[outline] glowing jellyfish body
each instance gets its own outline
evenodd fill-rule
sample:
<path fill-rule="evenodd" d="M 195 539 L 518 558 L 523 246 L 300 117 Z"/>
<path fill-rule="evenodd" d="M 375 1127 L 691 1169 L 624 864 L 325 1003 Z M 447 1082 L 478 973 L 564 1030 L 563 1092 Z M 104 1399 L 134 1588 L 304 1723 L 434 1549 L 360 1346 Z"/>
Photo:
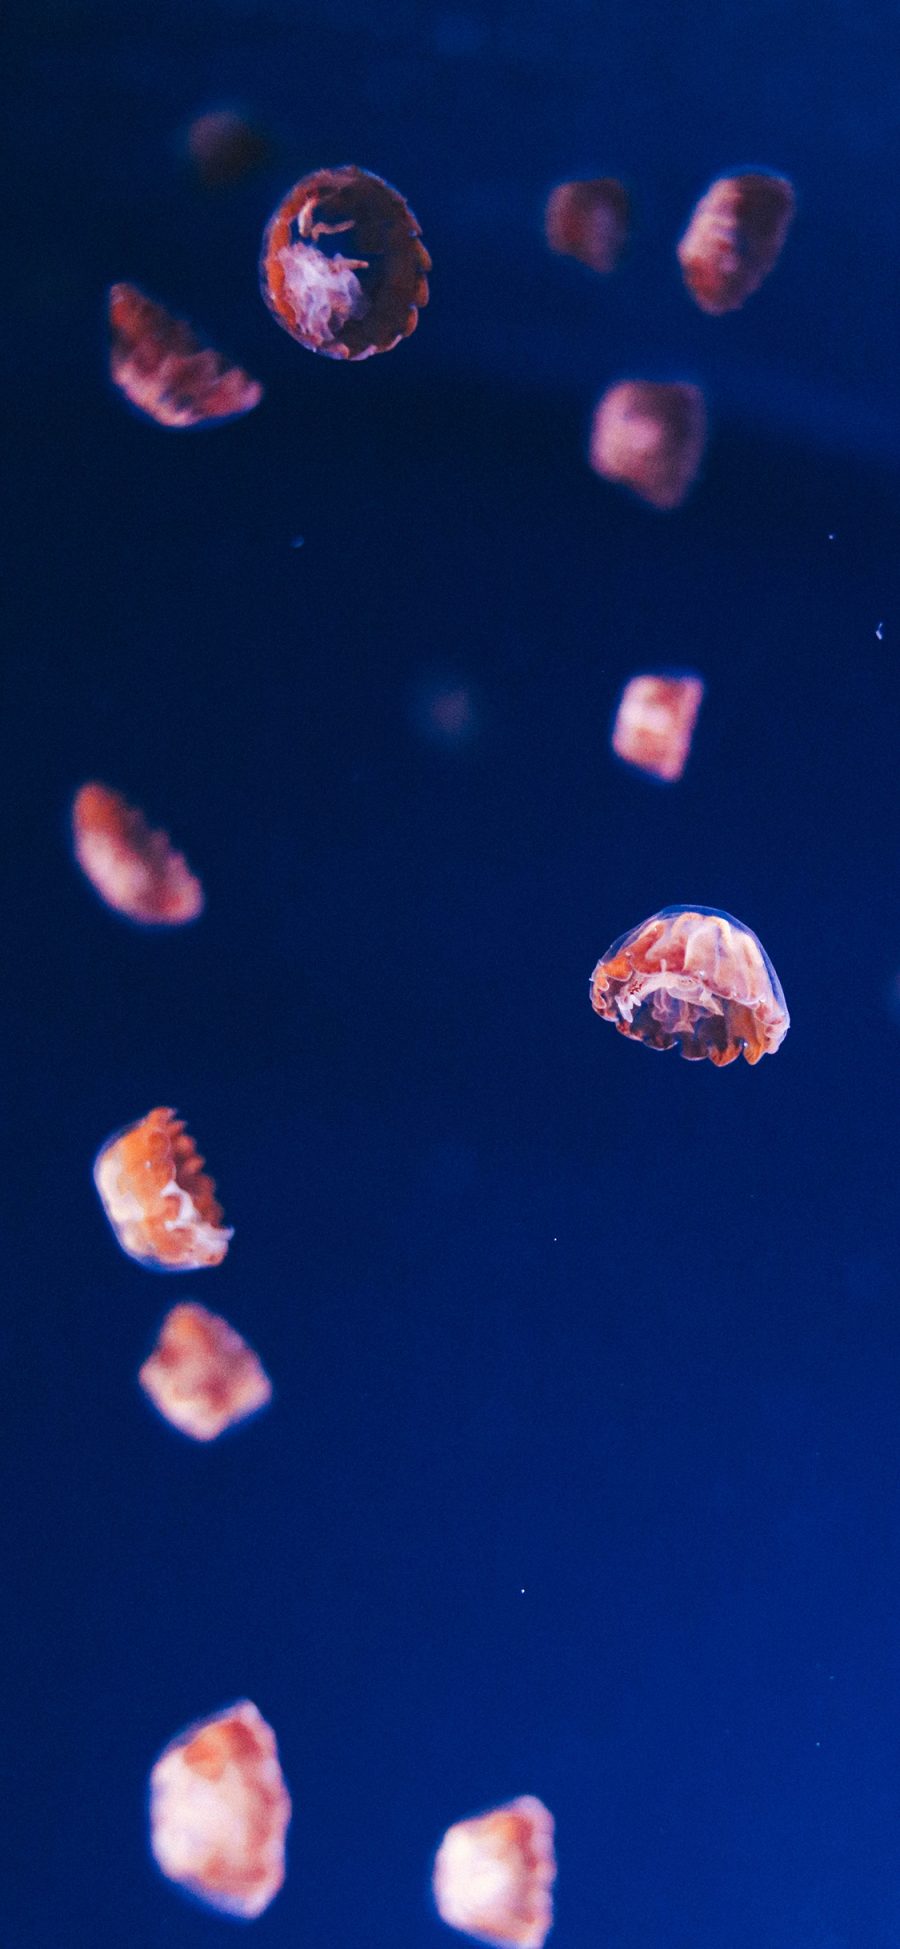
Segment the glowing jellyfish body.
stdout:
<path fill-rule="evenodd" d="M 419 311 L 427 302 L 430 259 L 422 243 L 419 226 L 402 196 L 382 179 L 353 166 L 317 171 L 297 183 L 275 212 L 264 235 L 260 274 L 263 297 L 279 324 L 308 349 L 333 359 L 360 360 L 389 350 L 415 330 Z"/>
<path fill-rule="evenodd" d="M 766 172 L 717 179 L 696 205 L 677 252 L 686 286 L 700 308 L 712 316 L 739 310 L 768 277 L 780 256 L 794 215 L 795 203 L 793 188 L 786 178 Z"/>
<path fill-rule="evenodd" d="M 591 1001 L 596 1012 L 628 1036 L 660 1051 L 677 1046 L 688 1061 L 708 1059 L 716 1066 L 726 1066 L 742 1054 L 750 1065 L 778 1049 L 789 1027 L 789 1017 L 779 979 L 757 936 L 747 927 L 720 909 L 668 907 L 615 941 L 596 966 L 591 979 Z"/>
<path fill-rule="evenodd" d="M 247 1919 L 258 1917 L 274 1899 L 285 1879 L 285 1838 L 292 1807 L 279 1762 L 275 1735 L 254 1704 L 245 1700 L 187 1730 L 169 1745 L 153 1768 L 150 1783 L 151 1850 L 162 1873 L 216 1909 Z"/>
<path fill-rule="evenodd" d="M 551 193 L 545 208 L 545 234 L 549 247 L 558 254 L 572 257 L 599 274 L 608 274 L 615 270 L 628 236 L 630 216 L 630 200 L 625 186 L 614 178 L 562 182 Z"/>
<path fill-rule="evenodd" d="M 608 390 L 595 409 L 591 430 L 589 456 L 591 467 L 604 479 L 627 486 L 657 509 L 668 510 L 682 505 L 699 470 L 706 439 L 706 413 L 703 395 L 697 387 L 683 383 L 661 384 L 645 381 L 627 381 Z"/>
<path fill-rule="evenodd" d="M 556 1874 L 553 1819 L 546 1807 L 535 1797 L 523 1796 L 510 1803 L 452 1826 L 446 1833 L 435 1858 L 433 1881 L 434 1900 L 442 1921 L 479 1941 L 521 1949 L 542 1949 L 553 1922 L 552 1888 Z"/>
<path fill-rule="evenodd" d="M 172 848 L 167 832 L 150 828 L 142 812 L 131 805 L 117 792 L 95 781 L 80 788 L 72 807 L 73 846 L 77 861 L 104 903 L 133 921 L 150 926 L 177 926 L 195 919 L 203 910 L 204 898 L 201 884 L 189 869 L 184 856 Z"/>
<path fill-rule="evenodd" d="M 213 1440 L 225 1430 L 265 1407 L 272 1397 L 271 1383 L 254 1351 L 226 1321 L 195 1302 L 174 1307 L 163 1322 L 156 1348 L 140 1369 L 139 1382 L 158 1410 L 172 1425 L 199 1442 Z"/>
<path fill-rule="evenodd" d="M 665 782 L 675 782 L 682 776 L 690 751 L 693 734 L 704 690 L 703 681 L 695 675 L 663 676 L 644 675 L 631 679 L 625 687 L 618 706 L 612 736 L 612 745 L 616 754 L 625 761 Z"/>
<path fill-rule="evenodd" d="M 268 160 L 270 147 L 267 137 L 241 114 L 230 110 L 217 110 L 198 116 L 190 125 L 187 137 L 188 150 L 199 180 L 205 188 L 215 189 L 228 187 L 240 181 Z"/>
<path fill-rule="evenodd" d="M 170 1108 L 158 1108 L 105 1143 L 94 1165 L 94 1180 L 104 1209 L 122 1250 L 141 1263 L 163 1271 L 192 1270 L 219 1264 L 225 1256 L 233 1232 L 221 1224 L 223 1212 L 215 1196 L 215 1186 L 182 1120 Z"/>
<path fill-rule="evenodd" d="M 263 390 L 260 384 L 209 346 L 202 343 L 186 323 L 177 319 L 130 284 L 120 283 L 110 287 L 109 317 L 112 339 L 109 370 L 114 384 L 136 408 L 160 425 L 172 428 L 185 428 L 244 415 L 259 403 Z"/>

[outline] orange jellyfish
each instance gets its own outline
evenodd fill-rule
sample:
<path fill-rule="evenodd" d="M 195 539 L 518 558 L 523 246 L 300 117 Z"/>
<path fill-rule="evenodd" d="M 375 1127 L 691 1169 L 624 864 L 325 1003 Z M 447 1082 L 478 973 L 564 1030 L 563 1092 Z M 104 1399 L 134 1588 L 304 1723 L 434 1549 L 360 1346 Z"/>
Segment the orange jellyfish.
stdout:
<path fill-rule="evenodd" d="M 677 252 L 686 286 L 700 308 L 712 316 L 739 310 L 770 274 L 780 256 L 794 215 L 795 199 L 791 183 L 784 177 L 769 173 L 751 173 L 717 179 L 696 205 Z"/>
<path fill-rule="evenodd" d="M 240 181 L 268 160 L 271 147 L 265 134 L 239 113 L 229 110 L 217 110 L 198 116 L 190 124 L 187 137 L 188 150 L 199 180 L 205 188 L 214 189 L 228 187 Z"/>
<path fill-rule="evenodd" d="M 625 484 L 657 509 L 671 509 L 682 505 L 699 470 L 706 439 L 706 411 L 702 392 L 692 384 L 633 381 L 615 385 L 601 398 L 593 418 L 589 453 L 590 463 L 596 473 L 609 481 Z"/>
<path fill-rule="evenodd" d="M 556 1874 L 553 1819 L 546 1807 L 535 1797 L 523 1796 L 505 1805 L 452 1826 L 444 1836 L 434 1861 L 433 1882 L 434 1901 L 441 1919 L 455 1929 L 488 1944 L 512 1945 L 514 1949 L 541 1949 L 553 1923 L 552 1888 Z"/>
<path fill-rule="evenodd" d="M 94 1164 L 94 1181 L 109 1222 L 124 1252 L 141 1263 L 162 1271 L 191 1270 L 220 1264 L 226 1254 L 233 1230 L 222 1226 L 222 1210 L 215 1196 L 215 1183 L 204 1171 L 204 1163 L 182 1121 L 171 1108 L 157 1108 L 104 1143 Z"/>
<path fill-rule="evenodd" d="M 545 209 L 545 235 L 549 247 L 558 254 L 571 256 L 598 273 L 608 274 L 615 270 L 627 239 L 630 219 L 630 199 L 623 184 L 613 177 L 560 183 L 550 194 Z"/>
<path fill-rule="evenodd" d="M 273 214 L 264 236 L 260 270 L 263 297 L 279 324 L 306 348 L 333 359 L 360 360 L 389 350 L 416 329 L 419 310 L 428 302 L 427 274 L 432 263 L 421 241 L 420 228 L 401 194 L 377 176 L 353 166 L 317 171 L 297 183 Z"/>
<path fill-rule="evenodd" d="M 644 675 L 633 678 L 626 684 L 618 706 L 612 736 L 613 751 L 623 760 L 665 782 L 675 782 L 682 776 L 689 754 L 696 721 L 704 691 L 703 681 L 695 675 L 670 676 Z"/>
<path fill-rule="evenodd" d="M 260 402 L 263 390 L 260 384 L 209 346 L 202 344 L 189 326 L 146 297 L 137 287 L 121 282 L 111 287 L 109 298 L 109 318 L 112 337 L 110 371 L 113 382 L 135 407 L 162 426 L 185 428 L 246 414 Z"/>
<path fill-rule="evenodd" d="M 141 811 L 131 806 L 119 793 L 96 781 L 84 785 L 75 796 L 72 811 L 73 842 L 76 859 L 97 893 L 107 906 L 143 925 L 178 926 L 194 919 L 203 911 L 204 897 L 200 881 L 192 874 L 183 855 L 174 850 L 165 831 L 151 829 Z"/>
<path fill-rule="evenodd" d="M 275 1735 L 254 1704 L 244 1700 L 185 1731 L 168 1746 L 153 1767 L 150 1782 L 151 1849 L 162 1874 L 190 1891 L 213 1908 L 245 1919 L 256 1918 L 269 1906 L 285 1880 L 285 1839 L 292 1807 L 280 1766 Z"/>
<path fill-rule="evenodd" d="M 140 1369 L 139 1382 L 160 1413 L 173 1425 L 198 1441 L 209 1441 L 266 1405 L 271 1400 L 272 1386 L 255 1352 L 226 1321 L 195 1302 L 173 1307 L 163 1322 L 156 1348 Z"/>
<path fill-rule="evenodd" d="M 591 977 L 592 1008 L 624 1034 L 654 1049 L 667 1050 L 679 1044 L 682 1056 L 691 1062 L 708 1058 L 716 1066 L 726 1066 L 742 1054 L 750 1065 L 777 1051 L 789 1028 L 789 1017 L 779 979 L 758 938 L 748 927 L 723 911 L 702 907 L 668 907 L 620 937 L 602 956 Z"/>

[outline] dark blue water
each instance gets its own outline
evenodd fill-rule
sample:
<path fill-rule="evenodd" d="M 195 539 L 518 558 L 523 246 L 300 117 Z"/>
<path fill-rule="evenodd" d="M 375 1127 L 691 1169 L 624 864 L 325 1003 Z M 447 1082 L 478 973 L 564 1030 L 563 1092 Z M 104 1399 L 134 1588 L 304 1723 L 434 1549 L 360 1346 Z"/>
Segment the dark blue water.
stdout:
<path fill-rule="evenodd" d="M 858 208 L 897 254 L 896 198 L 874 202 L 890 22 L 825 10 L 821 93 L 807 87 L 813 15 L 767 9 L 738 61 L 736 13 L 720 44 L 672 24 L 643 65 L 637 21 L 583 8 L 577 83 L 568 22 L 534 8 L 420 6 L 370 17 L 315 8 L 47 9 L 23 26 L 11 126 L 29 203 L 8 314 L 3 711 L 4 1437 L 3 1949 L 192 1949 L 225 1941 L 234 1925 L 185 1902 L 149 1861 L 144 1800 L 149 1765 L 184 1723 L 246 1694 L 275 1726 L 295 1804 L 287 1887 L 253 1933 L 272 1948 L 423 1949 L 450 1940 L 428 1905 L 430 1853 L 451 1820 L 524 1791 L 540 1795 L 559 1823 L 559 1949 L 896 1949 L 900 1939 L 900 1383 L 897 1028 L 890 997 L 900 963 L 898 486 L 865 429 L 898 422 L 885 256 L 870 358 L 858 372 L 859 285 L 836 246 Z M 432 306 L 408 346 L 352 371 L 312 360 L 271 325 L 254 289 L 257 240 L 276 196 L 305 168 L 351 157 L 399 180 L 436 256 Z M 591 1015 L 587 977 L 608 941 L 664 904 L 721 905 L 756 929 L 781 976 L 794 1024 L 776 1060 L 718 1071 L 635 1048 Z M 89 1178 L 99 1142 L 157 1102 L 178 1105 L 211 1163 L 236 1240 L 220 1270 L 162 1282 L 118 1253 Z M 243 423 L 191 437 L 134 419 L 104 380 L 103 291 L 130 276 L 213 332 L 266 383 L 266 403 Z M 640 372 L 683 371 L 708 383 L 715 427 L 703 481 L 682 513 L 662 518 L 597 483 L 581 459 L 589 406 L 634 346 Z M 680 296 L 669 250 L 693 196 L 718 169 L 750 159 L 798 172 L 802 214 L 780 270 L 739 320 L 702 321 Z M 68 801 L 91 776 L 108 779 L 169 828 L 207 884 L 207 915 L 183 933 L 144 937 L 100 908 L 69 859 Z M 253 1340 L 277 1386 L 270 1412 L 207 1450 L 182 1441 L 151 1413 L 134 1377 L 175 1297 L 214 1305 Z M 554 174 L 615 167 L 641 178 L 649 236 L 611 293 L 543 255 L 534 211 Z M 614 764 L 608 722 L 623 679 L 656 664 L 696 667 L 709 686 L 687 775 L 667 791 Z M 175 136 L 191 113 L 238 94 L 278 129 L 281 165 L 210 201 L 184 175 Z M 466 689 L 473 735 L 457 743 L 424 735 L 429 695 Z"/>

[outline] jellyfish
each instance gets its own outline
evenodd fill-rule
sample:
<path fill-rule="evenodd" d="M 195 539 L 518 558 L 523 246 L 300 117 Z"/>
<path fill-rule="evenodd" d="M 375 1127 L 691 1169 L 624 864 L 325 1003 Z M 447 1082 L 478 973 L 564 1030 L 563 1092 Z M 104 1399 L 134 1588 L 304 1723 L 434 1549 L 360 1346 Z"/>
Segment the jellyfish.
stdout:
<path fill-rule="evenodd" d="M 632 678 L 625 686 L 617 710 L 612 736 L 612 748 L 620 758 L 663 781 L 676 782 L 682 775 L 689 755 L 693 733 L 704 690 L 703 682 L 697 675 L 645 675 Z"/>
<path fill-rule="evenodd" d="M 151 1851 L 162 1873 L 215 1909 L 249 1920 L 258 1916 L 269 1906 L 285 1880 L 285 1838 L 291 1815 L 291 1803 L 280 1765 L 275 1735 L 254 1704 L 245 1700 L 186 1730 L 167 1747 L 153 1767 L 150 1780 Z"/>
<path fill-rule="evenodd" d="M 202 344 L 190 327 L 153 302 L 134 286 L 121 283 L 112 286 L 109 295 L 109 318 L 112 336 L 110 371 L 113 382 L 136 408 L 162 426 L 184 428 L 244 415 L 258 404 L 264 392 L 260 384 L 209 346 Z"/>
<path fill-rule="evenodd" d="M 614 942 L 598 962 L 591 979 L 592 1008 L 623 1034 L 661 1051 L 679 1045 L 683 1057 L 692 1062 L 708 1058 L 716 1066 L 726 1066 L 742 1054 L 750 1065 L 777 1051 L 788 1030 L 789 1017 L 778 977 L 758 938 L 748 927 L 724 911 L 709 908 L 672 906 L 664 909 Z"/>
<path fill-rule="evenodd" d="M 272 1397 L 271 1383 L 254 1351 L 226 1321 L 197 1303 L 185 1303 L 172 1308 L 163 1322 L 156 1348 L 140 1369 L 139 1382 L 160 1413 L 174 1426 L 198 1441 L 212 1441 L 228 1428 L 260 1410 Z"/>
<path fill-rule="evenodd" d="M 204 188 L 215 189 L 228 187 L 242 180 L 269 159 L 270 145 L 267 136 L 242 115 L 232 110 L 217 110 L 198 116 L 191 122 L 187 135 L 188 150 L 198 178 Z"/>
<path fill-rule="evenodd" d="M 630 219 L 630 199 L 624 184 L 612 178 L 562 182 L 550 194 L 545 209 L 545 234 L 548 245 L 556 253 L 573 257 L 597 273 L 608 274 L 615 270 L 627 239 Z"/>
<path fill-rule="evenodd" d="M 204 1162 L 184 1124 L 173 1109 L 160 1107 L 106 1141 L 94 1164 L 94 1179 L 103 1207 L 118 1241 L 127 1255 L 150 1267 L 164 1271 L 191 1270 L 217 1265 L 224 1259 L 233 1231 L 221 1224 L 223 1212 L 215 1196 L 215 1183 L 204 1171 Z"/>
<path fill-rule="evenodd" d="M 597 474 L 611 482 L 624 483 L 657 509 L 674 509 L 682 504 L 698 472 L 706 440 L 706 411 L 702 392 L 692 384 L 633 381 L 618 384 L 606 392 L 595 409 L 590 440 L 589 462 Z"/>
<path fill-rule="evenodd" d="M 96 781 L 81 786 L 72 806 L 73 849 L 79 865 L 105 904 L 133 921 L 150 926 L 178 926 L 195 919 L 204 910 L 203 886 L 190 870 L 183 855 L 172 848 L 167 832 L 150 828 L 142 812 L 129 804 L 121 794 Z"/>
<path fill-rule="evenodd" d="M 792 184 L 784 177 L 769 173 L 751 173 L 717 179 L 697 204 L 677 250 L 685 284 L 700 308 L 712 316 L 739 310 L 764 282 L 780 257 L 794 214 L 795 200 Z"/>
<path fill-rule="evenodd" d="M 432 263 L 421 241 L 420 228 L 402 196 L 379 177 L 352 165 L 317 171 L 298 182 L 273 214 L 264 236 L 260 270 L 262 294 L 278 323 L 306 348 L 334 359 L 359 360 L 388 351 L 416 329 L 419 309 L 428 302 L 427 274 Z"/>
<path fill-rule="evenodd" d="M 553 1923 L 552 1887 L 556 1876 L 553 1817 L 539 1799 L 524 1796 L 480 1816 L 458 1822 L 447 1831 L 436 1854 L 433 1875 L 433 1894 L 442 1921 L 479 1941 L 521 1949 L 541 1949 Z"/>

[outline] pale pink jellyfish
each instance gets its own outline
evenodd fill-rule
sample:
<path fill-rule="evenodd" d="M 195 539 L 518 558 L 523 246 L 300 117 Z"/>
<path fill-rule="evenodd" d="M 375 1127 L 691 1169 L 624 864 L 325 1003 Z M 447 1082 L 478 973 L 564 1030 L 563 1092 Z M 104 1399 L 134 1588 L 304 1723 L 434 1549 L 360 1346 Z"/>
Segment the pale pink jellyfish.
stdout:
<path fill-rule="evenodd" d="M 94 1181 L 106 1214 L 121 1247 L 128 1255 L 158 1270 L 192 1270 L 221 1263 L 226 1254 L 233 1230 L 222 1225 L 222 1209 L 215 1195 L 215 1186 L 183 1122 L 172 1109 L 161 1106 L 105 1143 L 94 1164 Z"/>
<path fill-rule="evenodd" d="M 723 911 L 700 907 L 668 907 L 618 939 L 603 955 L 591 977 L 592 1008 L 623 1034 L 659 1051 L 677 1046 L 689 1062 L 707 1058 L 716 1066 L 726 1066 L 742 1054 L 750 1065 L 777 1051 L 787 1032 L 789 1017 L 779 979 L 758 938 L 748 927 Z"/>
<path fill-rule="evenodd" d="M 779 257 L 793 219 L 795 204 L 793 185 L 784 177 L 769 173 L 752 173 L 717 179 L 696 206 L 677 251 L 685 283 L 701 310 L 717 316 L 740 309 L 768 277 Z"/>
<path fill-rule="evenodd" d="M 163 427 L 186 428 L 240 416 L 252 410 L 264 396 L 262 386 L 239 367 L 197 337 L 191 328 L 132 285 L 120 282 L 110 288 L 108 306 L 111 333 L 110 374 L 114 384 L 134 406 Z"/>
<path fill-rule="evenodd" d="M 151 828 L 140 810 L 130 805 L 120 793 L 96 781 L 81 786 L 72 807 L 73 846 L 77 862 L 105 904 L 133 921 L 150 926 L 179 926 L 196 918 L 204 908 L 203 888 L 164 830 Z"/>
<path fill-rule="evenodd" d="M 696 386 L 682 383 L 662 384 L 646 381 L 627 381 L 608 389 L 595 409 L 591 430 L 589 456 L 591 466 L 602 478 L 627 486 L 659 510 L 677 508 L 685 500 L 699 469 L 705 445 L 707 424 L 704 397 Z"/>
<path fill-rule="evenodd" d="M 229 1427 L 257 1412 L 271 1400 L 272 1385 L 253 1349 L 229 1323 L 197 1303 L 184 1303 L 173 1308 L 164 1320 L 156 1348 L 140 1369 L 139 1382 L 160 1413 L 181 1431 L 199 1441 L 213 1440 Z"/>
<path fill-rule="evenodd" d="M 545 208 L 545 236 L 550 247 L 555 253 L 571 256 L 598 273 L 609 274 L 615 269 L 627 239 L 630 220 L 630 199 L 623 183 L 613 178 L 565 181 L 551 192 Z"/>
<path fill-rule="evenodd" d="M 432 1892 L 442 1921 L 481 1942 L 521 1949 L 541 1949 L 553 1923 L 552 1889 L 556 1874 L 553 1818 L 545 1806 L 535 1797 L 523 1796 L 505 1805 L 452 1826 L 444 1836 L 435 1858 Z"/>
<path fill-rule="evenodd" d="M 277 1895 L 285 1880 L 285 1838 L 292 1807 L 279 1762 L 275 1735 L 254 1704 L 244 1700 L 181 1734 L 167 1747 L 152 1770 L 150 1781 L 151 1850 L 162 1873 L 216 1909 L 247 1919 L 259 1916 Z"/>
<path fill-rule="evenodd" d="M 704 690 L 703 680 L 693 675 L 672 676 L 642 675 L 631 679 L 625 686 L 617 710 L 612 736 L 612 748 L 620 758 L 665 782 L 675 782 L 682 776 L 690 751 L 694 729 Z"/>
<path fill-rule="evenodd" d="M 306 348 L 332 359 L 359 360 L 390 350 L 416 329 L 420 310 L 428 303 L 430 258 L 421 240 L 420 227 L 403 196 L 383 179 L 357 166 L 320 169 L 298 182 L 274 212 L 264 236 L 260 270 L 262 296 L 279 324 Z"/>

